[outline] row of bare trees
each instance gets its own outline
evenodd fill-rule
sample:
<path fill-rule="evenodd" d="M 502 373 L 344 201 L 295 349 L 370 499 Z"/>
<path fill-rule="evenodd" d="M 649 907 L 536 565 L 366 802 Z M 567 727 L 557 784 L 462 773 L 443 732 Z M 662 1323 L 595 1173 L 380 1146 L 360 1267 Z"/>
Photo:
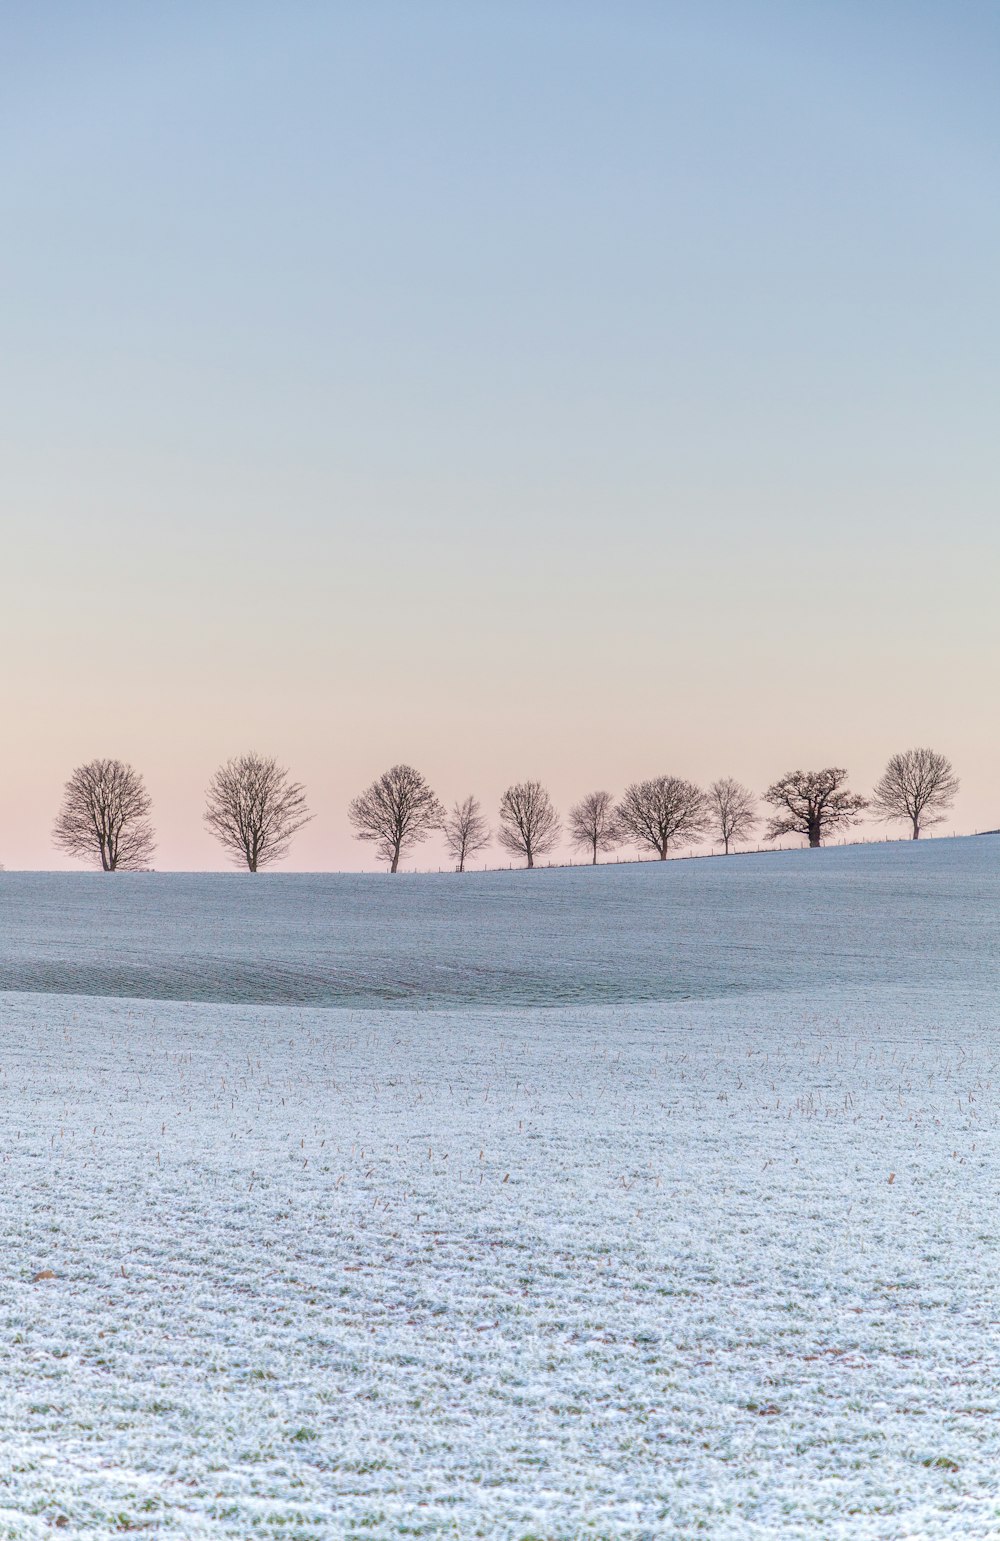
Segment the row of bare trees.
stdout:
<path fill-rule="evenodd" d="M 678 843 L 695 844 L 711 837 L 728 852 L 752 838 L 760 821 L 753 792 L 732 777 L 718 779 L 706 790 L 675 776 L 663 775 L 629 785 L 618 801 L 605 789 L 589 793 L 570 808 L 566 829 L 570 843 L 597 863 L 600 855 L 626 845 L 653 852 L 663 861 Z M 844 768 L 788 772 L 762 796 L 772 810 L 764 832 L 768 840 L 799 834 L 813 847 L 857 821 L 867 809 L 882 820 L 908 823 L 915 840 L 926 828 L 942 822 L 960 786 L 949 759 L 926 747 L 894 754 L 869 799 L 849 790 Z M 311 819 L 304 788 L 275 759 L 253 753 L 231 759 L 214 773 L 207 791 L 204 821 L 231 860 L 254 873 L 287 856 L 294 835 Z M 52 838 L 59 849 L 111 871 L 149 869 L 155 848 L 150 798 L 140 773 L 120 760 L 100 759 L 75 769 L 67 783 Z M 471 795 L 446 810 L 422 774 L 411 766 L 399 763 L 382 774 L 349 805 L 349 817 L 358 840 L 371 843 L 392 874 L 397 872 L 402 856 L 439 831 L 459 872 L 495 838 L 478 801 Z M 501 798 L 495 835 L 498 845 L 530 867 L 555 849 L 562 834 L 562 823 L 545 787 L 536 780 L 510 785 Z"/>
<path fill-rule="evenodd" d="M 63 802 L 53 830 L 53 843 L 59 850 L 101 867 L 104 871 L 149 869 L 156 845 L 151 818 L 152 803 L 140 771 L 118 759 L 97 759 L 75 769 L 65 785 Z M 206 796 L 205 822 L 232 861 L 254 873 L 286 856 L 293 837 L 312 817 L 306 805 L 305 791 L 275 759 L 252 753 L 229 760 L 213 774 Z"/>

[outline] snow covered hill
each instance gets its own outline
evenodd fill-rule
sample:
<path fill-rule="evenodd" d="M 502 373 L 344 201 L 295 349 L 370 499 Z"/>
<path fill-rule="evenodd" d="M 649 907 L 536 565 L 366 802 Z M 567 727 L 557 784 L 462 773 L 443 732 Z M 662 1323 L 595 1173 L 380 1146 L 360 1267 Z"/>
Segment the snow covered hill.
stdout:
<path fill-rule="evenodd" d="M 1000 1536 L 998 1122 L 1000 840 L 966 840 L 640 867 L 443 879 L 0 876 L 0 1241 L 4 1263 L 0 1417 L 0 1536 L 248 1538 L 481 1537 L 499 1541 L 712 1537 L 712 1541 L 879 1541 Z"/>
<path fill-rule="evenodd" d="M 678 999 L 796 988 L 867 986 L 877 982 L 1000 984 L 1000 838 L 905 842 L 676 862 L 443 876 L 196 874 L 0 874 L 0 988 L 199 1001 L 365 1006 L 544 1005 Z"/>

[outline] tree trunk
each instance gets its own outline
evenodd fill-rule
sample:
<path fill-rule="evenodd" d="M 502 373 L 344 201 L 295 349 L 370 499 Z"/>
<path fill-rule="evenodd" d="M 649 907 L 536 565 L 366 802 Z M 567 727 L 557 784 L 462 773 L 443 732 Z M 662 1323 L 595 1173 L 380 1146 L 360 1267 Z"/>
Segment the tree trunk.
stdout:
<path fill-rule="evenodd" d="M 729 836 L 724 834 L 724 852 L 727 856 L 729 853 Z"/>
<path fill-rule="evenodd" d="M 667 853 L 668 843 L 666 839 L 664 839 L 659 851 L 659 859 L 665 861 L 667 858 Z"/>
<path fill-rule="evenodd" d="M 533 852 L 529 849 L 526 853 L 527 859 L 526 863 L 528 869 L 533 868 Z"/>
<path fill-rule="evenodd" d="M 919 816 L 915 814 L 912 819 L 913 831 L 912 838 L 915 840 L 919 838 L 920 833 Z"/>
<path fill-rule="evenodd" d="M 593 842 L 593 855 L 592 864 L 596 865 L 598 858 L 598 849 L 596 836 Z"/>
<path fill-rule="evenodd" d="M 398 849 L 393 852 L 390 868 L 390 874 L 397 874 L 399 855 Z"/>

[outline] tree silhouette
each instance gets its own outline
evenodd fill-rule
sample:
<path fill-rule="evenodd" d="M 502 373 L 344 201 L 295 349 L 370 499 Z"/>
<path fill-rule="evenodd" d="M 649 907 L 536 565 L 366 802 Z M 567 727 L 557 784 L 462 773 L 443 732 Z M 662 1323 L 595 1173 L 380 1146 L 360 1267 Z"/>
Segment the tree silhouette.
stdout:
<path fill-rule="evenodd" d="M 593 864 L 597 864 L 598 853 L 609 851 L 622 842 L 612 794 L 604 790 L 588 793 L 569 810 L 568 832 L 571 843 L 576 847 L 587 850 L 591 855 Z"/>
<path fill-rule="evenodd" d="M 458 872 L 464 872 L 466 861 L 486 847 L 491 840 L 491 830 L 482 814 L 479 802 L 470 795 L 462 803 L 456 802 L 450 813 L 446 815 L 442 826 L 448 851 L 456 863 Z"/>
<path fill-rule="evenodd" d="M 714 781 L 708 790 L 711 823 L 715 834 L 723 842 L 725 853 L 729 854 L 730 844 L 748 839 L 757 823 L 756 807 L 753 793 L 733 778 L 725 777 Z"/>
<path fill-rule="evenodd" d="M 232 861 L 254 873 L 286 856 L 293 836 L 313 817 L 307 808 L 304 787 L 289 779 L 289 772 L 273 759 L 252 752 L 229 760 L 214 773 L 208 788 L 204 821 Z"/>
<path fill-rule="evenodd" d="M 768 823 L 765 838 L 772 840 L 789 833 L 805 835 L 811 848 L 817 848 L 829 834 L 855 823 L 868 804 L 863 796 L 849 792 L 844 785 L 848 774 L 845 769 L 833 767 L 817 771 L 794 771 L 788 773 L 766 791 L 765 800 L 778 810 Z"/>
<path fill-rule="evenodd" d="M 918 748 L 895 754 L 891 757 L 881 778 L 873 790 L 872 806 L 879 818 L 885 821 L 908 821 L 911 825 L 913 839 L 918 839 L 922 829 L 943 822 L 961 784 L 946 756 L 927 748 Z"/>
<path fill-rule="evenodd" d="M 498 843 L 513 854 L 525 857 L 527 868 L 532 868 L 536 857 L 550 852 L 559 842 L 560 822 L 547 791 L 537 780 L 513 785 L 506 790 L 501 800 L 499 815 Z"/>
<path fill-rule="evenodd" d="M 670 843 L 683 839 L 696 843 L 702 839 L 709 821 L 708 801 L 704 793 L 692 783 L 673 776 L 663 775 L 628 787 L 615 813 L 621 830 L 639 846 L 649 845 L 661 860 L 666 860 Z"/>
<path fill-rule="evenodd" d="M 76 768 L 65 785 L 63 803 L 53 830 L 53 844 L 68 854 L 92 862 L 104 871 L 148 869 L 156 846 L 149 815 L 152 805 L 141 774 L 128 764 L 116 759 L 96 759 Z"/>
<path fill-rule="evenodd" d="M 444 822 L 445 810 L 421 773 L 409 765 L 397 764 L 381 775 L 349 805 L 349 816 L 359 840 L 373 842 L 381 858 L 387 862 L 390 872 L 396 874 L 401 855 L 414 845 L 421 842 Z"/>

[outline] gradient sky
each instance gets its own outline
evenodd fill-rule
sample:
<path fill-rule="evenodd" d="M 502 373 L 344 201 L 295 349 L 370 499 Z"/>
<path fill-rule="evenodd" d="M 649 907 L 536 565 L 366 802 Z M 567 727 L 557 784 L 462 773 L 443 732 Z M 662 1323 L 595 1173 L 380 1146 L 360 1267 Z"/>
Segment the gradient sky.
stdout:
<path fill-rule="evenodd" d="M 562 807 L 585 791 L 666 771 L 703 781 L 732 773 L 759 789 L 794 765 L 846 764 L 865 791 L 891 751 L 926 742 L 950 754 L 965 784 L 949 830 L 1000 825 L 1000 325 L 1000 9 L 994 4 L 832 0 L 746 3 L 255 3 L 193 0 L 157 5 L 0 4 L 0 497 L 2 501 L 0 859 L 8 868 L 66 866 L 49 842 L 62 784 L 74 764 L 107 753 L 140 766 L 154 798 L 163 869 L 225 865 L 200 822 L 205 781 L 218 761 L 249 747 L 277 754 L 307 785 L 317 819 L 296 841 L 290 868 L 370 867 L 345 818 L 349 797 L 396 759 L 421 766 L 445 801 L 476 791 L 490 815 L 509 780 L 541 777 Z"/>

